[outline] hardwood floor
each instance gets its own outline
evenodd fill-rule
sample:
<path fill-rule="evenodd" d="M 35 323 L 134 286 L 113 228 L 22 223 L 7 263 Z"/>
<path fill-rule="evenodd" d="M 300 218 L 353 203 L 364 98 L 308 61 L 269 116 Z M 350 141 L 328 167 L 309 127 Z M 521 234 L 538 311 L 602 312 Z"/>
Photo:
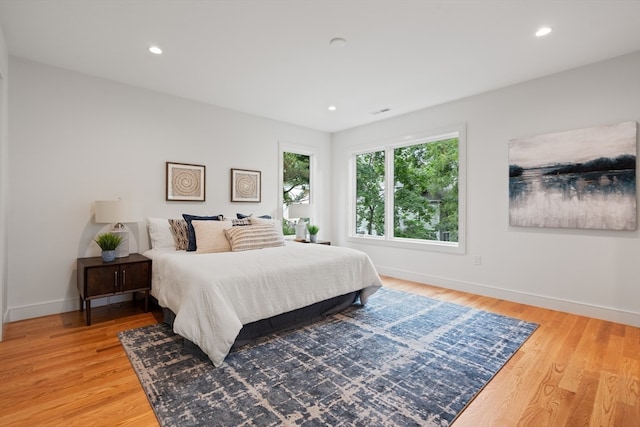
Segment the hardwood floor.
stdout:
<path fill-rule="evenodd" d="M 385 286 L 523 319 L 540 324 L 539 328 L 515 355 L 456 420 L 453 427 L 508 426 L 601 426 L 640 427 L 640 329 L 628 326 L 385 277 Z M 125 303 L 120 307 L 98 307 L 92 312 L 93 324 L 87 328 L 82 313 L 72 312 L 7 324 L 5 339 L 0 345 L 0 426 L 95 426 L 104 425 L 157 426 L 156 418 L 116 335 L 120 331 L 156 323 L 162 320 L 159 310 L 145 314 L 140 307 Z"/>

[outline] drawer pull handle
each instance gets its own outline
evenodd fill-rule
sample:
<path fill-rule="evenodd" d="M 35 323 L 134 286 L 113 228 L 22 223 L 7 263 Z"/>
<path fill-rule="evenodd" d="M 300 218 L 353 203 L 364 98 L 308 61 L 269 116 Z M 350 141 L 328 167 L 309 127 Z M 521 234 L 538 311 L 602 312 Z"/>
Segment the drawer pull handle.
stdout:
<path fill-rule="evenodd" d="M 126 287 L 126 270 L 123 270 L 122 273 L 123 273 L 122 278 L 122 289 L 123 291 Z"/>

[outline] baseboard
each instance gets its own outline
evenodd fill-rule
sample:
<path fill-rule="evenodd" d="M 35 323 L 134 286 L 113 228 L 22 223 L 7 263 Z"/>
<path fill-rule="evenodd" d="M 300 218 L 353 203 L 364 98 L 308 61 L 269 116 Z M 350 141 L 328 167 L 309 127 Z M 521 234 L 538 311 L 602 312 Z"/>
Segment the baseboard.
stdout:
<path fill-rule="evenodd" d="M 12 322 L 22 320 L 73 311 L 79 310 L 79 298 L 73 298 L 46 302 L 15 307 L 10 307 L 8 311 L 8 322 Z M 132 294 L 122 294 L 116 296 L 101 298 L 92 300 L 91 307 L 103 306 L 112 303 L 116 303 L 131 300 Z"/>
<path fill-rule="evenodd" d="M 452 280 L 447 278 L 381 266 L 376 266 L 378 273 L 382 275 L 441 287 L 510 301 L 579 315 L 601 319 L 633 326 L 640 327 L 640 313 L 568 300 L 518 291 L 492 286 L 470 282 Z"/>
<path fill-rule="evenodd" d="M 9 311 L 7 308 L 2 314 L 2 324 L 1 326 L 2 330 L 0 336 L 0 342 L 4 340 L 4 338 L 6 335 L 6 330 L 7 324 L 9 321 Z"/>

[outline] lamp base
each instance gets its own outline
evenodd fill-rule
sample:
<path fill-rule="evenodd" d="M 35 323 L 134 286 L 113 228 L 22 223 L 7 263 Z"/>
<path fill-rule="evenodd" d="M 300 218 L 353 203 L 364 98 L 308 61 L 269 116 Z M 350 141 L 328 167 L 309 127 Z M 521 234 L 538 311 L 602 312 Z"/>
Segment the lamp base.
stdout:
<path fill-rule="evenodd" d="M 299 219 L 296 225 L 296 240 L 305 240 L 306 238 L 307 225 L 305 221 L 303 219 Z"/>
<path fill-rule="evenodd" d="M 114 226 L 110 233 L 120 236 L 122 240 L 120 244 L 116 249 L 115 253 L 115 257 L 118 258 L 126 257 L 130 255 L 129 248 L 129 232 L 123 224 L 119 223 Z"/>

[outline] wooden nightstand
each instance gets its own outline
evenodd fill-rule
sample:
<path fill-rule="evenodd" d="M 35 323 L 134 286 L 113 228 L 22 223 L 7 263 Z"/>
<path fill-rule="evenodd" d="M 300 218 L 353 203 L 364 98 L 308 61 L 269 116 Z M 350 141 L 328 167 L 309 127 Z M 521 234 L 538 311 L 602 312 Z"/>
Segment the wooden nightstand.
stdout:
<path fill-rule="evenodd" d="M 103 262 L 101 257 L 77 258 L 77 285 L 80 295 L 80 312 L 86 303 L 86 323 L 88 327 L 91 323 L 91 300 L 93 299 L 129 293 L 145 292 L 145 313 L 148 309 L 149 293 L 151 289 L 151 274 L 152 260 L 139 254 L 132 254 L 127 257 L 119 258 L 112 262 Z"/>

